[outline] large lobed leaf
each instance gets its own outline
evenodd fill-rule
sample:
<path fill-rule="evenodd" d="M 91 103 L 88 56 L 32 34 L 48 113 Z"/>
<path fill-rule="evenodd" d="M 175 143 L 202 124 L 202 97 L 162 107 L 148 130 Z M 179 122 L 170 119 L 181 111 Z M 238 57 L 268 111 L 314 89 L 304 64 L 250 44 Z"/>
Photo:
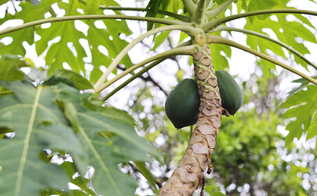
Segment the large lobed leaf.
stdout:
<path fill-rule="evenodd" d="M 254 17 L 248 17 L 247 22 L 244 28 L 250 30 L 261 33 L 267 34 L 265 29 L 270 29 L 276 36 L 279 41 L 295 49 L 303 55 L 310 54 L 310 51 L 306 47 L 302 41 L 298 41 L 298 38 L 300 38 L 304 41 L 308 42 L 317 43 L 316 38 L 309 28 L 314 27 L 307 18 L 299 14 L 276 14 L 276 18 L 268 17 L 272 15 L 262 15 Z M 282 57 L 286 59 L 290 57 L 291 53 L 285 50 L 285 53 L 282 49 L 282 47 L 265 39 L 256 37 L 251 35 L 247 35 L 247 43 L 251 48 L 259 51 L 266 54 L 271 55 L 268 51 L 269 50 L 277 55 Z M 258 0 L 252 0 L 247 6 L 247 11 L 253 11 L 263 9 L 282 9 L 280 8 L 295 9 L 287 6 L 288 0 L 279 1 L 275 0 L 271 0 L 261 4 Z M 270 73 L 269 70 L 277 67 L 272 63 L 261 59 L 261 63 L 263 67 L 263 72 L 266 77 L 268 77 Z M 296 63 L 297 63 L 306 69 L 308 64 L 296 55 L 294 55 L 294 59 Z M 290 21 L 288 16 L 294 16 L 294 21 Z"/>
<path fill-rule="evenodd" d="M 53 164 L 45 163 L 40 159 L 39 155 L 44 149 L 59 150 L 64 150 L 78 157 L 75 162 L 79 165 L 84 164 L 85 153 L 78 139 L 70 127 L 65 125 L 68 123 L 62 113 L 55 103 L 56 95 L 60 92 L 56 87 L 44 88 L 43 87 L 35 88 L 32 84 L 25 82 L 18 81 L 16 82 L 1 82 L 1 85 L 14 92 L 14 94 L 1 97 L 0 104 L 0 132 L 4 132 L 13 131 L 15 136 L 11 139 L 1 140 L 0 145 L 0 153 L 2 170 L 0 174 L 0 191 L 1 195 L 19 195 L 32 196 L 37 195 L 39 191 L 49 187 L 67 189 L 67 185 L 68 179 L 63 170 L 59 167 Z"/>
<path fill-rule="evenodd" d="M 95 20 L 82 21 L 88 25 L 88 34 L 83 33 L 81 29 L 76 26 L 74 21 L 67 21 L 51 23 L 49 27 L 44 27 L 41 25 L 35 27 L 31 27 L 0 36 L 0 39 L 6 37 L 10 37 L 14 40 L 9 44 L 0 48 L 0 54 L 4 54 L 8 53 L 25 56 L 26 52 L 22 44 L 25 40 L 29 45 L 35 44 L 37 54 L 40 55 L 47 51 L 45 58 L 48 69 L 48 74 L 52 75 L 56 69 L 63 69 L 66 63 L 73 70 L 78 73 L 87 74 L 85 63 L 89 63 L 93 66 L 93 70 L 90 76 L 90 80 L 94 82 L 97 81 L 101 74 L 100 66 L 108 67 L 111 62 L 128 43 L 118 36 L 122 33 L 129 35 L 130 31 L 125 21 L 109 20 L 102 20 L 107 29 L 100 29 L 95 26 Z M 102 9 L 98 9 L 100 4 L 120 6 L 113 1 L 87 1 L 87 4 L 77 0 L 71 0 L 67 3 L 60 0 L 47 0 L 41 2 L 35 6 L 28 2 L 22 2 L 18 5 L 23 9 L 13 15 L 8 15 L 0 20 L 0 24 L 17 19 L 22 19 L 24 24 L 25 23 L 47 18 L 49 12 L 54 18 L 56 15 L 55 10 L 51 7 L 57 6 L 65 11 L 65 16 L 77 15 L 87 14 L 91 14 L 100 15 L 104 14 Z M 79 39 L 88 41 L 89 46 L 88 50 L 92 55 L 92 62 L 84 62 L 84 58 L 88 56 Z M 127 55 L 120 63 L 125 65 L 128 69 L 133 64 Z M 34 32 L 41 37 L 38 41 L 34 42 Z M 99 50 L 101 46 L 105 47 L 108 54 L 103 53 Z M 50 45 L 49 42 L 57 37 L 59 41 Z M 119 11 L 114 13 L 121 14 Z M 116 74 L 116 70 L 113 72 Z"/>
<path fill-rule="evenodd" d="M 159 158 L 159 154 L 145 139 L 138 136 L 134 129 L 135 123 L 133 118 L 124 111 L 111 107 L 103 107 L 102 102 L 90 99 L 91 93 L 82 93 L 72 86 L 84 87 L 73 83 L 66 85 L 72 80 L 79 81 L 84 79 L 66 70 L 57 71 L 44 85 L 35 87 L 27 81 L 1 82 L 0 85 L 6 89 L 12 91 L 12 94 L 2 96 L 0 102 L 0 133 L 2 139 L 3 133 L 14 132 L 14 138 L 0 140 L 0 154 L 1 158 L 0 165 L 2 169 L 0 173 L 0 194 L 9 196 L 14 195 L 36 195 L 43 190 L 48 189 L 43 194 L 69 195 L 67 185 L 69 181 L 81 188 L 78 190 L 71 190 L 70 194 L 79 195 L 84 195 L 90 191 L 105 195 L 133 195 L 138 185 L 133 178 L 123 173 L 118 166 L 119 163 L 125 163 L 131 160 L 141 162 L 150 161 L 147 153 Z M 70 153 L 74 163 L 62 163 L 62 167 L 52 164 L 42 153 L 44 149 L 49 149 L 54 152 L 63 152 Z M 89 179 L 84 178 L 88 165 L 94 168 L 94 172 L 89 175 Z M 86 187 L 89 180 L 90 188 Z M 72 179 L 76 172 L 77 177 Z M 53 155 L 48 153 L 51 158 Z"/>
<path fill-rule="evenodd" d="M 30 3 L 22 3 L 19 5 L 22 9 L 22 11 L 18 12 L 14 15 L 8 15 L 2 19 L 0 19 L 0 24 L 2 24 L 7 21 L 10 23 L 10 20 L 13 20 L 18 19 L 23 20 L 24 23 L 31 22 L 37 20 L 43 19 L 44 18 L 44 14 L 50 10 L 51 9 L 51 5 L 55 3 L 60 0 L 47 0 L 43 1 L 35 7 Z M 0 49 L 0 54 L 8 54 L 6 53 L 20 55 L 24 56 L 26 52 L 24 46 L 23 48 L 22 44 L 25 40 L 31 46 L 34 42 L 34 30 L 33 26 L 28 28 L 24 29 L 8 34 L 2 35 L 1 34 L 0 39 L 4 37 L 12 37 L 13 39 L 12 43 Z"/>
<path fill-rule="evenodd" d="M 290 120 L 285 129 L 289 131 L 289 133 L 286 138 L 286 144 L 290 144 L 296 136 L 299 140 L 302 134 L 308 133 L 306 139 L 310 139 L 317 135 L 317 120 L 316 116 L 317 108 L 317 87 L 312 85 L 308 85 L 306 90 L 302 90 L 294 94 L 287 99 L 280 107 L 283 108 L 287 108 L 287 111 L 283 114 L 283 118 Z"/>
<path fill-rule="evenodd" d="M 149 157 L 144 153 L 145 151 L 157 157 L 160 156 L 155 149 L 155 148 L 149 145 L 144 138 L 139 137 L 134 130 L 134 120 L 125 112 L 109 107 L 99 107 L 91 103 L 86 103 L 85 105 L 89 106 L 90 110 L 82 106 L 82 102 L 79 97 L 84 96 L 70 89 L 67 91 L 73 96 L 62 96 L 58 99 L 62 101 L 60 104 L 64 111 L 65 115 L 81 138 L 90 157 L 90 164 L 95 170 L 91 178 L 92 185 L 98 194 L 109 195 L 133 195 L 138 185 L 133 179 L 133 178 L 123 174 L 118 167 L 118 163 L 127 162 L 131 160 L 138 161 L 150 161 Z M 62 88 L 71 88 L 66 86 L 65 86 Z"/>

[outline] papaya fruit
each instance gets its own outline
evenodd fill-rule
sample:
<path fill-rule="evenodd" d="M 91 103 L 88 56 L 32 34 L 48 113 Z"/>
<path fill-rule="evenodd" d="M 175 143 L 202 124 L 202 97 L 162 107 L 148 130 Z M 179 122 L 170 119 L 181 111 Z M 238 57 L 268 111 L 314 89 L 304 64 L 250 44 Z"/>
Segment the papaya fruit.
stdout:
<path fill-rule="evenodd" d="M 223 70 L 219 70 L 215 72 L 217 78 L 219 90 L 222 101 L 222 107 L 228 111 L 230 115 L 234 115 L 240 108 L 242 105 L 244 100 L 244 96 L 242 91 L 240 87 L 233 77 L 227 72 Z"/>
<path fill-rule="evenodd" d="M 165 111 L 168 117 L 176 128 L 178 129 L 195 124 L 197 120 L 197 116 L 199 112 L 200 97 L 199 97 L 197 84 L 195 80 L 191 79 L 185 79 L 180 81 L 170 93 L 167 98 L 165 104 Z"/>

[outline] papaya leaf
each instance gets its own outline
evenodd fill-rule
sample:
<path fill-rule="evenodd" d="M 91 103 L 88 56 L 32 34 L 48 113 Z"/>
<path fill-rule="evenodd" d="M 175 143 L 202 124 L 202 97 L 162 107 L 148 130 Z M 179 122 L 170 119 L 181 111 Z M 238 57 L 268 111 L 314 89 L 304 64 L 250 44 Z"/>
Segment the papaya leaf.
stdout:
<path fill-rule="evenodd" d="M 250 0 L 247 11 L 249 12 L 252 11 L 258 10 L 271 9 L 275 6 L 279 4 L 279 3 L 281 3 L 276 0 L 266 0 L 265 2 L 260 0 Z M 270 15 L 260 15 L 258 16 L 256 17 L 263 20 Z M 251 20 L 252 22 L 252 19 Z"/>
<path fill-rule="evenodd" d="M 18 58 L 7 58 L 6 56 L 0 58 L 0 80 L 10 81 L 21 80 L 23 79 L 25 74 L 18 68 L 18 63 L 19 65 L 20 59 Z"/>
<path fill-rule="evenodd" d="M 146 162 L 133 162 L 136 166 L 139 171 L 147 180 L 149 184 L 153 187 L 154 191 L 158 194 L 158 189 L 156 187 L 156 182 L 155 178 L 151 172 L 150 172 L 145 163 Z"/>
<path fill-rule="evenodd" d="M 92 1 L 88 1 L 86 2 L 87 4 L 86 14 L 91 15 L 92 13 L 93 15 L 95 11 L 99 9 L 99 7 L 101 0 L 96 0 Z"/>
<path fill-rule="evenodd" d="M 89 183 L 88 185 L 89 180 L 80 176 L 76 175 L 77 170 L 73 162 L 65 161 L 60 165 L 66 172 L 69 178 L 71 179 L 70 182 L 75 185 L 79 187 L 82 190 L 72 190 L 73 194 L 71 195 L 81 195 L 83 194 L 88 196 L 89 195 L 97 196 L 96 195 L 96 194 L 93 190 L 89 188 Z M 87 192 L 89 194 L 86 194 Z M 76 177 L 73 176 L 75 175 Z M 82 192 L 83 190 L 84 192 Z M 86 193 L 84 193 L 85 191 Z"/>
<path fill-rule="evenodd" d="M 101 4 L 107 6 L 107 7 L 110 6 L 120 6 L 120 4 L 119 4 L 113 0 L 101 0 Z"/>
<path fill-rule="evenodd" d="M 306 90 L 302 90 L 294 94 L 290 97 L 283 103 L 281 104 L 280 108 L 287 108 L 288 110 L 283 114 L 283 118 L 292 120 L 287 124 L 286 128 L 289 132 L 285 140 L 287 146 L 292 142 L 295 137 L 299 139 L 305 133 L 309 130 L 309 138 L 317 135 L 316 128 L 315 130 L 311 129 L 316 125 L 316 120 L 317 102 L 317 87 L 312 85 L 308 85 Z M 309 128 L 312 122 L 313 127 Z"/>
<path fill-rule="evenodd" d="M 155 51 L 157 48 L 158 47 L 167 39 L 170 33 L 170 31 L 166 31 L 161 33 L 157 36 L 156 35 L 153 41 L 155 42 L 155 44 L 151 50 L 151 51 Z"/>
<path fill-rule="evenodd" d="M 276 0 L 268 0 L 264 2 L 259 0 L 250 0 L 250 2 L 248 6 L 248 11 L 262 10 L 266 9 L 270 9 L 277 5 L 278 5 L 278 1 Z"/>
<path fill-rule="evenodd" d="M 305 41 L 316 43 L 316 39 L 312 32 L 304 25 L 298 22 L 294 21 L 287 21 L 285 15 L 277 15 L 278 21 L 278 22 L 271 21 L 273 22 L 271 23 L 277 23 L 277 24 L 276 28 L 272 29 L 277 36 L 279 40 L 290 46 L 294 48 L 303 55 L 308 54 L 310 54 L 310 52 L 304 44 L 297 41 L 296 38 L 301 38 Z M 306 69 L 307 69 L 307 63 L 303 61 L 303 60 L 296 56 L 295 57 L 295 62 L 299 64 Z M 279 28 L 283 28 L 283 32 L 288 32 L 286 33 L 281 33 Z"/>
<path fill-rule="evenodd" d="M 103 72 L 100 70 L 100 66 L 108 67 L 111 63 L 113 59 L 117 57 L 117 56 L 123 49 L 123 48 L 129 43 L 119 37 L 119 35 L 123 33 L 126 35 L 132 34 L 124 20 L 120 21 L 114 20 L 103 20 L 102 22 L 106 27 L 106 29 L 98 28 L 96 26 L 96 22 L 91 20 L 90 20 L 85 23 L 89 26 L 87 37 L 88 42 L 92 57 L 91 63 L 93 67 L 93 69 L 90 75 L 90 81 L 94 83 L 99 79 Z M 132 63 L 130 58 L 127 54 L 121 61 L 120 64 L 124 64 L 126 68 L 132 67 Z M 103 14 L 102 10 L 97 10 L 94 14 Z M 117 69 L 114 69 L 113 74 L 117 75 L 116 74 Z M 103 46 L 105 50 L 101 50 Z M 121 13 L 116 12 L 117 14 Z"/>
<path fill-rule="evenodd" d="M 298 78 L 300 79 L 293 80 L 292 83 L 297 83 L 301 85 L 293 89 L 289 92 L 288 93 L 288 97 L 289 97 L 301 90 L 302 90 L 311 82 L 303 78 Z M 317 76 L 311 76 L 312 78 L 317 79 Z"/>
<path fill-rule="evenodd" d="M 215 68 L 215 70 L 222 70 L 229 67 L 229 64 L 227 58 L 221 54 L 221 50 L 222 51 L 224 50 L 221 48 L 225 48 L 228 46 L 216 44 L 212 44 L 210 45 L 209 45 L 211 52 L 212 50 L 211 54 L 213 63 L 213 65 Z"/>
<path fill-rule="evenodd" d="M 80 136 L 82 142 L 89 155 L 91 161 L 90 165 L 94 168 L 94 172 L 90 179 L 94 190 L 99 194 L 108 195 L 133 195 L 138 184 L 135 180 L 129 176 L 122 173 L 117 165 L 123 162 L 134 161 L 138 161 L 142 162 L 150 160 L 146 152 L 158 158 L 160 156 L 153 146 L 147 143 L 145 139 L 137 135 L 134 128 L 135 124 L 133 119 L 126 112 L 110 107 L 103 107 L 93 104 L 87 104 L 89 95 L 82 94 L 77 90 L 65 84 L 59 83 L 58 88 L 69 93 L 62 94 L 57 98 L 59 107 L 63 110 L 65 115 L 71 124 L 76 133 Z M 94 111 L 90 110 L 92 107 Z M 88 105 L 91 107 L 86 107 Z"/>
<path fill-rule="evenodd" d="M 54 0 L 45 0 L 47 1 L 42 1 L 36 6 L 35 6 L 30 3 L 26 2 L 22 2 L 18 5 L 23 9 L 20 11 L 13 15 L 7 15 L 2 19 L 0 19 L 0 24 L 3 24 L 5 21 L 17 19 L 23 20 L 24 23 L 31 22 L 37 20 L 43 19 L 44 18 L 44 14 L 50 9 L 52 4 L 56 3 L 56 1 Z M 25 40 L 31 46 L 34 42 L 34 30 L 33 26 L 28 28 L 24 29 L 18 31 L 3 35 L 0 36 L 0 39 L 4 37 L 12 37 L 13 41 L 10 44 L 0 48 L 0 54 L 5 54 L 7 53 L 20 55 L 24 56 L 26 52 L 24 46 L 23 48 L 22 44 Z"/>
<path fill-rule="evenodd" d="M 164 12 L 164 10 L 168 4 L 170 0 L 150 0 L 146 8 L 147 10 L 146 16 L 149 17 L 156 17 L 157 14 L 159 9 L 162 7 Z M 153 22 L 148 22 L 147 25 L 147 31 L 150 31 L 153 27 Z"/>
<path fill-rule="evenodd" d="M 42 84 L 45 85 L 54 85 L 61 81 L 80 90 L 91 89 L 93 89 L 93 87 L 89 81 L 81 75 L 73 71 L 69 70 L 55 70 L 54 74 L 46 81 Z"/>
<path fill-rule="evenodd" d="M 78 73 L 81 71 L 85 72 L 83 57 L 87 56 L 86 55 L 85 51 L 79 41 L 80 38 L 84 38 L 84 34 L 76 29 L 73 21 L 66 21 L 61 23 L 52 23 L 50 27 L 45 29 L 44 28 L 37 30 L 37 34 L 41 36 L 40 40 L 36 42 L 36 46 L 38 55 L 42 54 L 47 47 L 49 41 L 57 37 L 60 37 L 60 41 L 51 45 L 49 48 L 45 59 L 47 64 L 49 65 L 48 74 L 51 75 L 57 69 L 63 69 L 63 63 L 66 62 L 74 71 Z M 70 42 L 71 46 L 69 47 Z"/>
<path fill-rule="evenodd" d="M 0 141 L 0 156 L 2 157 L 0 164 L 3 168 L 0 174 L 0 191 L 1 195 L 24 195 L 29 196 L 34 195 L 38 195 L 40 191 L 49 188 L 61 189 L 68 190 L 67 184 L 69 180 L 64 170 L 60 167 L 43 160 L 40 155 L 44 149 L 67 151 L 75 157 L 76 168 L 85 168 L 79 172 L 84 174 L 87 167 L 85 156 L 86 157 L 85 153 L 77 137 L 69 126 L 67 121 L 62 112 L 55 103 L 56 96 L 60 93 L 64 93 L 55 86 L 45 87 L 40 86 L 36 88 L 31 84 L 19 81 L 15 82 L 1 82 L 2 86 L 14 92 L 14 94 L 0 97 L 0 127 L 5 127 L 14 132 L 14 138 Z"/>
<path fill-rule="evenodd" d="M 0 4 L 3 4 L 11 0 L 0 0 Z"/>
<path fill-rule="evenodd" d="M 63 64 L 66 63 L 70 66 L 71 69 L 78 73 L 81 71 L 86 74 L 83 58 L 87 56 L 86 52 L 78 40 L 85 38 L 85 35 L 80 31 L 76 29 L 74 21 L 64 21 L 60 23 L 51 23 L 49 28 L 41 28 L 37 29 L 36 33 L 42 38 L 35 43 L 37 55 L 41 55 L 47 48 L 48 50 L 45 58 L 47 66 L 49 64 L 48 73 L 49 75 L 53 74 L 56 69 L 63 69 Z M 59 1 L 58 6 L 66 11 L 65 15 L 78 15 L 80 14 L 77 10 L 82 8 L 82 4 L 77 1 L 71 0 L 69 4 Z M 53 43 L 48 49 L 48 42 L 55 38 L 59 38 L 61 40 L 56 43 Z"/>

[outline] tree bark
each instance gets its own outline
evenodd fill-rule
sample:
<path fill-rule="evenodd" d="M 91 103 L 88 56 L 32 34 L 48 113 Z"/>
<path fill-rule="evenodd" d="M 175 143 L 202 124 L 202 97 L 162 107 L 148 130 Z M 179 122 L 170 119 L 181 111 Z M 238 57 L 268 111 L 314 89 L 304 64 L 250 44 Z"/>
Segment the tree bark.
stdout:
<path fill-rule="evenodd" d="M 187 148 L 175 171 L 160 191 L 161 196 L 191 196 L 198 187 L 200 185 L 204 186 L 204 171 L 208 168 L 207 173 L 212 172 L 212 166 L 210 162 L 210 157 L 216 142 L 217 135 L 221 124 L 221 117 L 222 113 L 221 100 L 217 80 L 212 63 L 210 52 L 207 41 L 207 37 L 204 35 L 200 35 L 195 38 L 194 43 L 196 47 L 193 57 L 195 76 L 198 86 L 198 92 L 200 96 L 200 103 L 198 119 Z"/>

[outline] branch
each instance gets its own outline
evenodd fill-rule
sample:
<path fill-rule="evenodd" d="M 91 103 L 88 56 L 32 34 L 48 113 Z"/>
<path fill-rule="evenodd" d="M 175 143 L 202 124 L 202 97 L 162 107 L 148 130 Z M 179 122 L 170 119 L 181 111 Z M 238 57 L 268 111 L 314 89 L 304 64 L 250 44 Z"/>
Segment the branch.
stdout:
<path fill-rule="evenodd" d="M 134 20 L 138 20 L 152 22 L 164 24 L 169 25 L 188 25 L 188 23 L 186 23 L 169 19 L 156 18 L 148 17 L 133 16 L 119 15 L 76 15 L 74 16 L 68 16 L 52 18 L 44 19 L 31 22 L 27 23 L 14 27 L 13 27 L 0 31 L 0 35 L 6 34 L 12 32 L 26 28 L 46 23 L 59 22 L 74 20 L 98 19 L 117 19 Z"/>
<path fill-rule="evenodd" d="M 294 73 L 317 85 L 317 80 L 316 80 L 297 70 L 269 56 L 257 51 L 242 45 L 235 42 L 231 40 L 218 36 L 212 35 L 208 35 L 208 43 L 224 44 L 227 45 L 238 48 L 245 51 L 255 55 L 262 58 L 266 60 L 282 67 Z"/>
<path fill-rule="evenodd" d="M 156 33 L 157 33 L 170 30 L 180 30 L 185 31 L 192 35 L 197 34 L 197 32 L 198 30 L 190 26 L 184 25 L 173 25 L 169 26 L 165 26 L 154 29 L 151 30 L 135 39 L 122 50 L 109 66 L 106 71 L 99 79 L 94 86 L 95 91 L 97 91 L 97 93 L 101 91 L 100 87 L 106 80 L 108 76 L 119 63 L 124 56 L 126 55 L 129 50 L 146 37 L 147 37 Z"/>
<path fill-rule="evenodd" d="M 120 11 L 147 11 L 147 9 L 145 8 L 128 7 L 112 6 L 111 6 L 99 5 L 99 9 L 117 10 Z M 190 18 L 185 16 L 170 12 L 166 11 L 158 10 L 158 13 L 164 15 L 169 16 L 184 22 L 190 22 L 191 20 Z M 86 5 L 86 1 L 82 0 L 77 0 L 82 3 Z"/>
<path fill-rule="evenodd" d="M 209 21 L 210 20 L 211 20 L 215 18 L 220 14 L 228 7 L 232 4 L 231 3 L 235 1 L 236 0 L 227 0 L 221 4 L 217 7 L 209 11 L 208 10 L 206 14 Z"/>
<path fill-rule="evenodd" d="M 163 89 L 161 85 L 152 78 L 148 72 L 148 76 L 146 77 L 142 76 L 142 75 L 138 77 L 145 81 L 151 81 L 149 82 L 153 83 L 153 85 L 157 87 L 167 96 L 168 96 L 168 93 Z M 118 65 L 117 68 L 124 71 L 126 70 L 126 68 L 122 66 Z M 135 74 L 130 73 L 133 75 Z"/>
<path fill-rule="evenodd" d="M 188 17 L 174 13 L 166 11 L 158 10 L 158 13 L 162 15 L 170 16 L 171 17 L 179 20 L 183 22 L 191 22 L 191 19 Z M 116 10 L 133 11 L 143 11 L 141 12 L 148 11 L 144 8 L 136 8 L 124 7 L 108 6 L 110 7 L 100 8 L 101 9 L 105 9 Z"/>
<path fill-rule="evenodd" d="M 212 30 L 218 26 L 222 24 L 236 19 L 253 16 L 267 14 L 276 14 L 280 13 L 295 14 L 304 14 L 313 15 L 317 16 L 317 12 L 315 11 L 306 10 L 298 9 L 271 9 L 269 10 L 263 10 L 253 11 L 245 13 L 239 14 L 234 15 L 213 20 L 203 25 L 202 27 L 205 33 L 207 33 Z"/>
<path fill-rule="evenodd" d="M 107 100 L 109 98 L 124 87 L 138 77 L 152 68 L 156 65 L 160 63 L 166 59 L 164 58 L 160 58 L 162 59 L 158 59 L 153 62 L 149 65 L 142 69 L 142 70 L 135 74 L 120 85 L 100 100 L 104 101 Z"/>
<path fill-rule="evenodd" d="M 199 25 L 205 22 L 206 14 L 206 0 L 200 0 L 198 3 L 197 8 L 196 6 L 195 14 L 193 18 L 193 21 L 197 24 Z"/>
<path fill-rule="evenodd" d="M 275 43 L 285 48 L 295 54 L 300 58 L 310 65 L 316 69 L 317 69 L 317 66 L 302 55 L 301 53 L 289 46 L 284 43 L 274 39 L 264 34 L 263 34 L 253 31 L 242 29 L 232 27 L 224 26 L 219 26 L 212 32 L 217 31 L 235 31 L 244 33 L 252 35 L 266 39 Z"/>
<path fill-rule="evenodd" d="M 182 0 L 184 5 L 184 6 L 191 16 L 194 16 L 197 5 L 191 0 Z"/>
<path fill-rule="evenodd" d="M 194 50 L 194 46 L 184 46 L 186 47 L 181 47 L 172 49 L 156 55 L 145 60 L 131 67 L 118 75 L 106 83 L 99 87 L 97 91 L 96 90 L 96 94 L 100 92 L 118 80 L 124 76 L 142 66 L 155 60 L 165 60 L 167 57 L 177 55 L 192 55 Z M 135 78 L 139 76 L 138 74 L 143 71 L 143 73 L 149 69 L 145 70 L 144 69 L 131 77 L 135 77 Z"/>
<path fill-rule="evenodd" d="M 103 98 L 101 99 L 104 101 L 111 97 L 111 96 L 124 87 L 138 77 L 152 68 L 156 65 L 160 63 L 166 59 L 165 57 L 156 60 L 149 65 L 144 68 L 127 80 L 120 85 L 111 92 L 108 94 Z M 185 47 L 190 41 L 186 42 L 184 42 L 184 43 L 178 46 L 179 47 L 185 48 Z M 189 49 L 188 53 L 185 53 L 185 52 L 183 49 L 182 54 L 192 54 L 192 53 Z M 189 46 L 192 47 L 194 46 Z"/>

